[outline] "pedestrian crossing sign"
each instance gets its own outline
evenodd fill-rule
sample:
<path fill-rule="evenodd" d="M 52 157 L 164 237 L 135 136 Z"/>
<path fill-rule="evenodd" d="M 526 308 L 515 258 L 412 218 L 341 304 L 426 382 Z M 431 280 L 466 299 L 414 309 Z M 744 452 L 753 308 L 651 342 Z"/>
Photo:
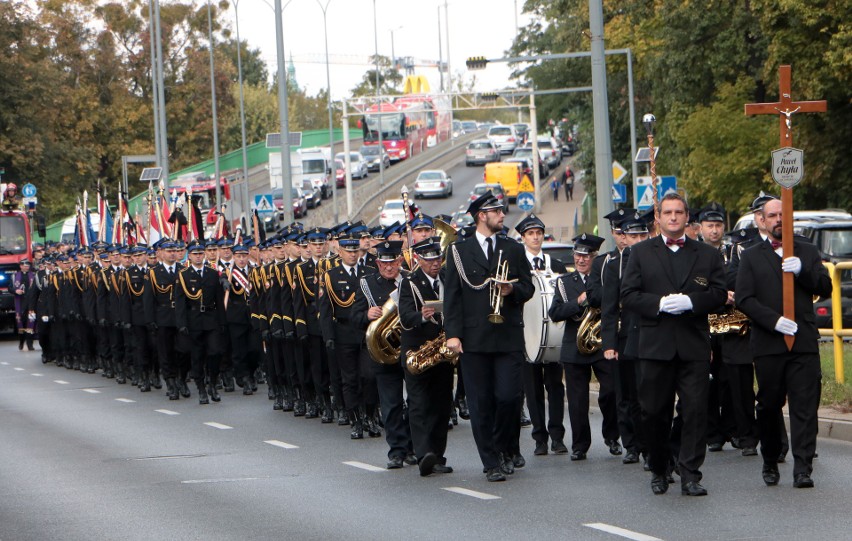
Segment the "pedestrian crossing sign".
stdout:
<path fill-rule="evenodd" d="M 273 198 L 271 194 L 258 194 L 254 196 L 254 209 L 259 213 L 270 213 L 274 212 Z"/>

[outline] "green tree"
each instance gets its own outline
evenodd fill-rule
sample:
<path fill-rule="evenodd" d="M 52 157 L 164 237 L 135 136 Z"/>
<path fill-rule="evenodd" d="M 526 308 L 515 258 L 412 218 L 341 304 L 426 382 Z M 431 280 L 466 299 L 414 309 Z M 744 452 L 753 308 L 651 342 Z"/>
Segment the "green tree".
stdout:
<path fill-rule="evenodd" d="M 376 94 L 376 89 L 377 71 L 375 66 L 378 65 L 378 73 L 379 95 L 391 95 L 400 93 L 400 86 L 403 80 L 402 76 L 397 70 L 392 67 L 390 58 L 382 55 L 374 55 L 370 57 L 373 68 L 367 70 L 363 77 L 361 82 L 353 88 L 351 92 L 353 96 L 367 96 Z"/>

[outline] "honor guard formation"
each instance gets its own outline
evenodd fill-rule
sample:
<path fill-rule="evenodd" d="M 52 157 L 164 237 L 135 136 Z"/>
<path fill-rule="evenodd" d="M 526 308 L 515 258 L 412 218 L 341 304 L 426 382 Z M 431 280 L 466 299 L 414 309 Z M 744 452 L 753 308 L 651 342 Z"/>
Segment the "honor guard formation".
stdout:
<path fill-rule="evenodd" d="M 768 486 L 780 483 L 779 465 L 792 449 L 794 487 L 812 487 L 821 376 L 812 298 L 830 296 L 832 284 L 815 247 L 797 236 L 793 257 L 781 259 L 781 202 L 763 193 L 752 203 L 756 228 L 724 233 L 725 210 L 714 204 L 692 214 L 684 198 L 672 193 L 663 197 L 657 213 L 620 209 L 608 215 L 615 248 L 600 254 L 604 238 L 585 233 L 574 238 L 573 261 L 558 261 L 542 251 L 545 223 L 531 214 L 516 225 L 517 241 L 504 226 L 504 205 L 489 191 L 469 204 L 473 224 L 457 232 L 444 221 L 408 209 L 406 223 L 370 229 L 362 222 L 307 228 L 296 221 L 268 239 L 159 240 L 151 246 L 98 243 L 78 249 L 61 244 L 36 245 L 33 261 L 23 260 L 9 287 L 14 294 L 21 350 L 38 338 L 44 362 L 137 386 L 141 392 L 164 389 L 168 400 L 196 399 L 207 408 L 238 390 L 250 396 L 265 385 L 271 409 L 347 428 L 349 439 L 386 438 L 388 470 L 416 466 L 420 476 L 449 473 L 448 431 L 462 419 L 468 419 L 487 481 L 504 481 L 528 463 L 519 450 L 524 400 L 529 411 L 535 455 L 568 455 L 571 461 L 584 461 L 595 438 L 589 420 L 591 380 L 594 374 L 602 420 L 601 443 L 624 464 L 644 464 L 653 494 L 665 494 L 677 474 L 683 495 L 705 496 L 701 469 L 707 451 L 719 452 L 728 441 L 746 457 L 760 454 L 762 479 Z M 795 286 L 795 321 L 783 317 L 780 292 L 783 273 L 793 274 Z M 789 405 L 791 432 L 788 439 L 781 411 Z M 566 398 L 570 431 L 567 441 L 563 414 Z M 785 343 L 785 335 L 796 337 L 792 350 Z"/>

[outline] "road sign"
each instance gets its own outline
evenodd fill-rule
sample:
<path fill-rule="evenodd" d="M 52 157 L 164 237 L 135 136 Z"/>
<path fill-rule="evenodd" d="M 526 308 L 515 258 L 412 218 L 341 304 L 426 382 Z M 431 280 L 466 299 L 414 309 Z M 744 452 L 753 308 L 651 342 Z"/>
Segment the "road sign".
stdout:
<path fill-rule="evenodd" d="M 802 179 L 803 175 L 803 150 L 787 147 L 772 151 L 772 176 L 776 183 L 785 188 L 791 188 L 798 184 Z"/>
<path fill-rule="evenodd" d="M 612 194 L 613 202 L 617 204 L 622 203 L 626 203 L 627 197 L 626 192 L 626 185 L 616 184 L 612 186 Z"/>
<path fill-rule="evenodd" d="M 36 196 L 37 190 L 36 186 L 31 183 L 26 183 L 22 188 L 21 194 L 22 192 L 23 197 L 27 198 L 31 198 Z"/>
<path fill-rule="evenodd" d="M 612 168 L 613 182 L 617 184 L 620 183 L 623 178 L 627 175 L 627 171 L 619 162 L 614 160 L 612 163 Z"/>
<path fill-rule="evenodd" d="M 22 198 L 22 202 L 24 206 L 28 207 L 32 207 L 36 205 L 37 205 L 38 202 L 37 197 L 32 196 L 34 197 L 26 197 Z"/>
<path fill-rule="evenodd" d="M 645 210 L 653 207 L 653 192 L 650 185 L 650 177 L 637 177 L 637 197 L 638 201 L 636 209 L 640 210 Z M 658 200 L 669 193 L 677 193 L 677 184 L 675 176 L 661 176 L 657 177 L 658 183 Z M 640 183 L 639 180 L 644 178 L 647 179 L 647 183 Z"/>
<path fill-rule="evenodd" d="M 520 183 L 518 188 L 519 192 L 534 192 L 534 187 L 531 181 L 526 176 L 523 181 Z"/>
<path fill-rule="evenodd" d="M 523 191 L 525 192 L 519 192 L 516 201 L 519 209 L 525 212 L 529 212 L 532 211 L 535 205 L 535 200 L 533 192 Z"/>
<path fill-rule="evenodd" d="M 272 194 L 258 194 L 254 196 L 254 209 L 258 211 L 258 213 L 270 213 L 274 212 L 275 208 L 274 207 Z"/>

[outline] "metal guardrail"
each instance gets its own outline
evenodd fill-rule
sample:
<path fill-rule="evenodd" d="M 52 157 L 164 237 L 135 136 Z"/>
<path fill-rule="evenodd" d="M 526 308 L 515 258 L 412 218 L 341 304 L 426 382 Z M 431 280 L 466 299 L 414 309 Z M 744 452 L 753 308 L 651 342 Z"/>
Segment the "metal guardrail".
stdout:
<path fill-rule="evenodd" d="M 824 265 L 827 269 L 831 277 L 832 283 L 831 310 L 832 308 L 832 329 L 826 329 L 822 328 L 818 329 L 820 336 L 833 337 L 833 347 L 835 371 L 835 380 L 842 385 L 845 381 L 843 355 L 843 337 L 852 337 L 852 329 L 843 329 L 842 295 L 841 276 L 843 270 L 852 269 L 852 262 L 841 262 L 834 264 L 825 261 Z"/>

